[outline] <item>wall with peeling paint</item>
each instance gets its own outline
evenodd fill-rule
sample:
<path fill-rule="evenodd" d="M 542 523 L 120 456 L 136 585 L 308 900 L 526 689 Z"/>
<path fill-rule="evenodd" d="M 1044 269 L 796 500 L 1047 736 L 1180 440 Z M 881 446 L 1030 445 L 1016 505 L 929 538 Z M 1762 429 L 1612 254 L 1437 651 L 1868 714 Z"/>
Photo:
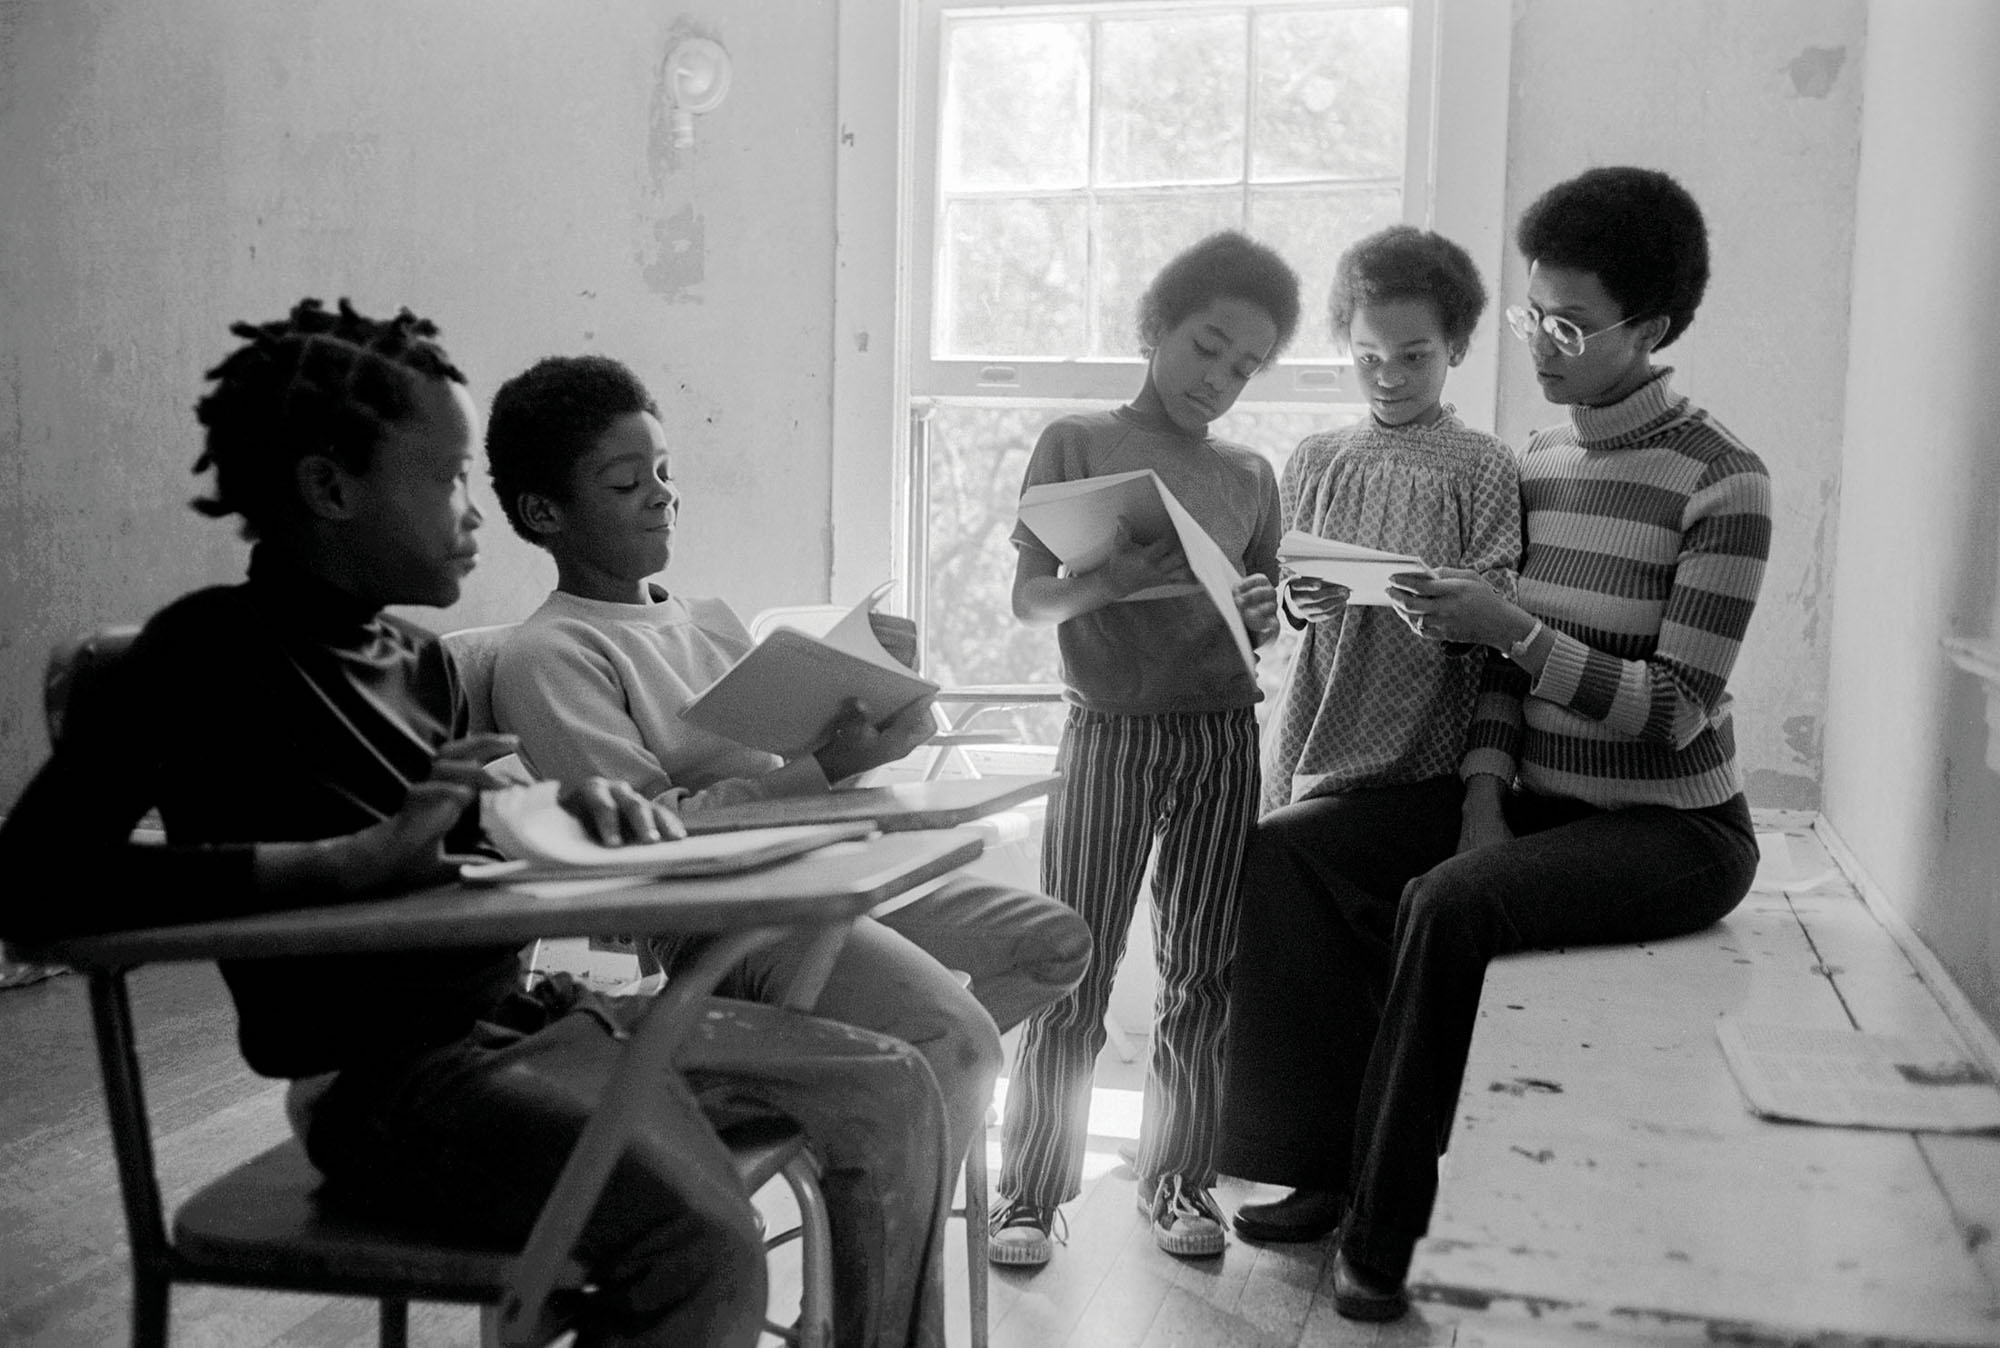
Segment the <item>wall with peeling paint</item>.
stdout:
<path fill-rule="evenodd" d="M 0 703 L 0 806 L 42 756 L 38 671 L 51 641 L 99 621 L 140 617 L 180 591 L 239 575 L 243 545 L 185 508 L 197 444 L 189 407 L 232 319 L 272 317 L 304 291 L 434 314 L 483 398 L 502 377 L 548 351 L 599 349 L 631 360 L 660 394 L 689 500 L 672 578 L 686 590 L 727 592 L 748 608 L 821 595 L 827 577 L 836 12 L 832 0 L 760 3 L 599 1 L 586 25 L 558 6 L 444 0 L 393 8 L 295 0 L 279 9 L 190 0 L 166 10 L 102 0 L 0 4 Z M 1995 621 L 1995 387 L 1983 370 L 1996 346 L 2000 115 L 1989 73 L 2000 60 L 2000 11 L 1972 0 L 1864 5 L 1863 0 L 1515 0 L 1507 212 L 1589 163 L 1649 162 L 1681 175 L 1711 214 L 1716 278 L 1696 326 L 1669 354 L 1685 387 L 1754 445 L 1773 470 L 1779 525 L 1762 605 L 1736 678 L 1743 760 L 1756 804 L 1809 807 L 1819 803 L 1824 738 L 1826 809 L 1874 876 L 1991 1012 L 1997 1005 L 1994 823 L 2000 779 L 1982 769 L 1978 693 L 1938 657 L 1938 637 Z M 699 121 L 692 150 L 671 147 L 660 83 L 665 48 L 683 32 L 719 38 L 737 62 L 730 102 Z M 486 560 L 443 627 L 518 617 L 547 589 L 553 568 L 489 514 Z M 1504 367 L 1500 423 L 1511 440 L 1552 416 L 1518 357 Z M 1856 249 L 1856 180 L 1864 123 L 1869 146 Z M 1518 259 L 1497 286 L 1500 306 L 1521 298 Z"/>
<path fill-rule="evenodd" d="M 1807 809 L 1818 805 L 1833 541 L 1830 509 L 1839 481 L 1852 226 L 1865 32 L 1863 0 L 1780 0 L 1752 5 L 1730 0 L 1515 0 L 1506 213 L 1510 222 L 1544 189 L 1588 166 L 1631 163 L 1664 169 L 1685 183 L 1704 208 L 1711 234 L 1712 281 L 1694 324 L 1660 359 L 1676 368 L 1676 383 L 1757 450 L 1771 471 L 1775 503 L 1773 552 L 1747 645 L 1731 679 L 1741 765 L 1753 805 Z M 1524 350 L 1512 342 L 1503 354 L 1498 431 L 1513 444 L 1564 415 L 1542 400 Z M 1497 305 L 1522 303 L 1527 277 L 1511 240 Z"/>
<path fill-rule="evenodd" d="M 784 22 L 729 0 L 593 0 L 586 23 L 573 6 L 464 0 L 357 6 L 322 0 L 267 6 L 200 0 L 155 7 L 105 0 L 36 0 L 0 6 L 0 549 L 0 809 L 43 756 L 38 673 L 52 641 L 103 621 L 140 618 L 180 591 L 240 576 L 243 547 L 228 527 L 188 511 L 201 373 L 229 348 L 228 322 L 279 317 L 300 294 L 348 295 L 370 312 L 407 304 L 437 319 L 482 402 L 501 379 L 548 352 L 600 350 L 633 363 L 661 400 L 687 502 L 671 579 L 693 592 L 725 592 L 749 608 L 821 598 L 827 569 L 835 4 L 783 3 Z M 553 583 L 553 565 L 509 533 L 486 494 L 485 556 L 457 609 L 416 616 L 451 627 L 521 617 Z M 734 56 L 734 87 L 723 108 L 699 118 L 692 149 L 672 147 L 661 65 L 673 39 L 688 34 L 717 38 Z"/>
<path fill-rule="evenodd" d="M 2000 385 L 1992 371 L 2000 346 L 2000 151 L 2000 7 L 1983 0 L 1880 0 L 1870 7 L 1862 155 L 1853 266 L 1854 298 L 1832 628 L 1824 813 L 1878 890 L 1900 911 L 1994 1026 L 2000 1027 L 2000 776 L 1988 769 L 1985 697 L 1979 680 L 1949 663 L 1939 644 L 1946 636 L 2000 633 Z"/>

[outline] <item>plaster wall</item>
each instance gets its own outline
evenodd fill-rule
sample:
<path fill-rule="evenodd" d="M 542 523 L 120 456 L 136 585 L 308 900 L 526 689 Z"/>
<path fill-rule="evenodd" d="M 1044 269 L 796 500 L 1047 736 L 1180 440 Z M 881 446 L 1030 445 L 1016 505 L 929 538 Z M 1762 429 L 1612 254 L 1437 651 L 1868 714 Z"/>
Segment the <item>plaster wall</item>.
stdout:
<path fill-rule="evenodd" d="M 1866 10 L 1858 0 L 1515 0 L 1506 203 L 1509 238 L 1495 309 L 1523 302 L 1527 275 L 1510 237 L 1513 223 L 1540 192 L 1590 166 L 1630 163 L 1672 172 L 1700 201 L 1710 228 L 1713 279 L 1694 324 L 1659 360 L 1676 368 L 1676 386 L 1709 409 L 1763 458 L 1772 476 L 1775 522 L 1772 554 L 1748 640 L 1731 679 L 1740 763 L 1753 806 L 1815 808 L 1825 721 L 1832 504 L 1837 494 L 1847 353 L 1851 245 Z M 1502 355 L 1498 433 L 1513 444 L 1567 414 L 1543 401 L 1524 348 L 1510 339 Z"/>
<path fill-rule="evenodd" d="M 1984 763 L 1988 734 L 1980 681 L 1947 661 L 1941 639 L 2000 631 L 1995 569 L 2000 566 L 2000 387 L 1990 369 L 2000 340 L 2000 91 L 2000 8 L 1980 0 L 1880 0 L 1871 7 L 1853 273 L 1854 296 L 1830 654 L 1824 814 L 1882 894 L 1897 908 L 1993 1026 L 2000 1022 L 2000 779 Z"/>
<path fill-rule="evenodd" d="M 278 318 L 300 295 L 349 296 L 367 313 L 408 305 L 435 320 L 482 404 L 501 379 L 550 352 L 603 351 L 631 362 L 661 402 L 686 500 L 672 580 L 692 592 L 725 592 L 747 608 L 820 599 L 827 570 L 835 8 L 831 0 L 681 0 L 673 6 L 594 0 L 586 23 L 572 5 L 521 0 L 433 0 L 421 5 L 186 0 L 167 7 L 105 0 L 13 0 L 0 6 L 0 810 L 43 757 L 39 671 L 52 642 L 102 622 L 138 619 L 188 588 L 239 578 L 245 548 L 228 526 L 190 512 L 201 374 L 231 347 L 230 321 Z M 482 481 L 484 559 L 454 610 L 413 614 L 442 628 L 520 618 L 553 583 L 553 565 L 507 529 Z M 672 146 L 662 61 L 679 35 L 715 37 L 734 57 L 734 89 L 721 109 L 699 118 L 693 148 Z"/>

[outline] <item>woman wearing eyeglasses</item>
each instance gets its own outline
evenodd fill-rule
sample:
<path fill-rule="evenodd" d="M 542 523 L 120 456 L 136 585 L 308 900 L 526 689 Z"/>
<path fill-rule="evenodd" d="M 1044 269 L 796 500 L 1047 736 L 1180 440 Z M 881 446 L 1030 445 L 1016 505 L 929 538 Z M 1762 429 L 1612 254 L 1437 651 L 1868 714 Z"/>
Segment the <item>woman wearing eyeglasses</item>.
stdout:
<path fill-rule="evenodd" d="M 1516 242 L 1530 265 L 1527 305 L 1508 310 L 1509 325 L 1527 343 L 1546 398 L 1570 409 L 1567 423 L 1534 434 L 1521 458 L 1525 542 L 1516 603 L 1471 573 L 1408 577 L 1403 609 L 1430 639 L 1486 644 L 1507 657 L 1488 661 L 1461 771 L 1466 791 L 1458 854 L 1409 883 L 1397 909 L 1387 998 L 1364 1078 L 1336 1278 L 1337 1309 L 1352 1319 L 1393 1319 L 1404 1311 L 1403 1277 L 1435 1202 L 1437 1156 L 1447 1142 L 1488 960 L 1519 949 L 1661 939 L 1710 926 L 1746 895 L 1759 857 L 1736 767 L 1727 683 L 1759 590 L 1771 534 L 1768 474 L 1755 453 L 1671 386 L 1671 371 L 1652 360 L 1689 326 L 1708 280 L 1706 229 L 1698 205 L 1675 180 L 1655 170 L 1597 168 L 1548 190 L 1519 220 Z"/>

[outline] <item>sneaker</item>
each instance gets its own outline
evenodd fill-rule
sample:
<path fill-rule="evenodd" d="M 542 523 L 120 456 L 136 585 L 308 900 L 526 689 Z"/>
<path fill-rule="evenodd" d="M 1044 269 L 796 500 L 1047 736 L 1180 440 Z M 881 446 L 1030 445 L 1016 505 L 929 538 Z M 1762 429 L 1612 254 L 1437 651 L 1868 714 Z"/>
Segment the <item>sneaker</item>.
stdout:
<path fill-rule="evenodd" d="M 1017 1199 L 1004 1202 L 992 1212 L 988 1245 L 989 1262 L 996 1265 L 1036 1267 L 1046 1264 L 1052 1256 L 1055 1242 L 1066 1243 L 1066 1222 L 1056 1207 L 1034 1205 Z M 1054 1227 L 1060 1222 L 1063 1228 L 1060 1236 L 1054 1234 Z"/>
<path fill-rule="evenodd" d="M 1225 1248 L 1226 1240 L 1219 1211 L 1207 1190 L 1192 1184 L 1182 1175 L 1162 1177 L 1154 1193 L 1149 1214 L 1156 1244 L 1167 1253 L 1183 1257 L 1210 1257 L 1220 1255 Z"/>

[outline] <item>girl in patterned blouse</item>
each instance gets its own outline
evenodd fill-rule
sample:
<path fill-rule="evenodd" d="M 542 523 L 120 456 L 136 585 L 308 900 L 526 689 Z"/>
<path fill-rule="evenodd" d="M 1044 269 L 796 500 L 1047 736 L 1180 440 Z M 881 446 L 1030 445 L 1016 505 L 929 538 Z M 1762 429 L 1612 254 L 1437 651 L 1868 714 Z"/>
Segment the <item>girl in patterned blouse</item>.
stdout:
<path fill-rule="evenodd" d="M 1241 1207 L 1233 1223 L 1248 1240 L 1311 1240 L 1325 1235 L 1341 1218 L 1362 1081 L 1386 984 L 1397 902 L 1406 882 L 1451 856 L 1459 841 L 1463 793 L 1458 770 L 1488 650 L 1427 640 L 1398 609 L 1303 575 L 1288 575 L 1281 586 L 1282 612 L 1304 632 L 1279 705 L 1265 733 L 1263 808 L 1246 860 L 1224 1092 L 1223 1172 L 1295 1188 L 1288 1197 Z M 1286 464 L 1280 492 L 1285 525 L 1321 537 L 1414 556 L 1511 596 L 1522 538 L 1516 458 L 1501 440 L 1466 426 L 1441 399 L 1448 371 L 1461 360 L 1486 301 L 1478 272 L 1462 247 L 1433 233 L 1399 225 L 1361 240 L 1337 264 L 1329 308 L 1334 333 L 1347 344 L 1371 415 L 1359 423 L 1306 438 Z"/>

